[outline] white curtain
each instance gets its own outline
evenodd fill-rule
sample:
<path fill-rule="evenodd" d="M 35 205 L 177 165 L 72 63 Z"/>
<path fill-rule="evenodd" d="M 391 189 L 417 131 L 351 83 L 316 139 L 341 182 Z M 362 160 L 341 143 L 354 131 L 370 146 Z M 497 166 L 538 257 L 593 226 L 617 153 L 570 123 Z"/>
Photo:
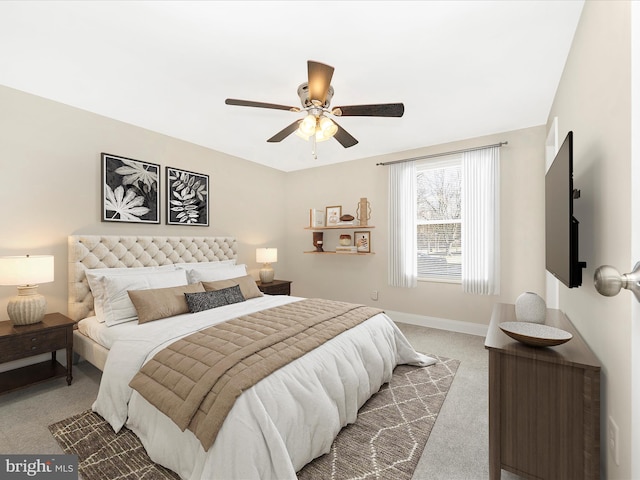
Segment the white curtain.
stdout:
<path fill-rule="evenodd" d="M 462 280 L 463 291 L 470 293 L 488 295 L 497 295 L 500 291 L 500 167 L 499 146 L 464 153 L 462 161 L 462 247 L 463 251 Z"/>
<path fill-rule="evenodd" d="M 390 165 L 389 170 L 389 236 L 388 279 L 389 285 L 397 287 L 417 287 L 417 252 L 416 219 L 416 170 L 414 160 Z"/>

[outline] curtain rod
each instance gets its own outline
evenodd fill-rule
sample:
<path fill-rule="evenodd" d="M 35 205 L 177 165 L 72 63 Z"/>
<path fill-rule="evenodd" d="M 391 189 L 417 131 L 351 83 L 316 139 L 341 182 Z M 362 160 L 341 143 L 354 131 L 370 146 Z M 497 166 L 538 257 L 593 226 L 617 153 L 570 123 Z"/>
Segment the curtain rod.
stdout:
<path fill-rule="evenodd" d="M 441 153 L 440 153 L 398 160 L 394 161 L 377 163 L 376 166 L 383 166 L 425 159 L 456 154 L 473 151 L 489 148 L 496 147 L 500 147 L 509 143 L 506 141 L 500 143 L 482 146 Z"/>

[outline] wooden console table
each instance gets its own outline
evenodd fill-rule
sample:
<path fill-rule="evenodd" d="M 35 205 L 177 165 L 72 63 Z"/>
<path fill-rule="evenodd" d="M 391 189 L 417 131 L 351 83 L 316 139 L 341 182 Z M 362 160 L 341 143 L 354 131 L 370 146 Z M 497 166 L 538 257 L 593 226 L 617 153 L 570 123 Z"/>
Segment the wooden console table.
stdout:
<path fill-rule="evenodd" d="M 565 344 L 544 348 L 529 347 L 510 338 L 497 327 L 503 322 L 516 321 L 514 305 L 497 304 L 494 308 L 484 347 L 489 350 L 489 467 L 491 480 L 499 480 L 503 469 L 527 478 L 552 479 L 600 479 L 600 363 L 568 319 L 558 310 L 548 308 L 546 324 L 570 332 L 574 337 Z"/>

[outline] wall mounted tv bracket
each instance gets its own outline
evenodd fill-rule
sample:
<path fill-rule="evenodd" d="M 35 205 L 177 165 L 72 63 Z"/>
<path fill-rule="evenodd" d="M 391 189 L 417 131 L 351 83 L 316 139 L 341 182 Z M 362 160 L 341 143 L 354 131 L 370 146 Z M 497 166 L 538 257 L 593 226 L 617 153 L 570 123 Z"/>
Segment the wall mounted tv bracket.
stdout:
<path fill-rule="evenodd" d="M 587 267 L 587 263 L 583 261 L 577 261 L 577 265 L 574 271 L 577 279 L 578 279 L 577 284 L 580 285 L 582 284 L 582 269 L 585 269 Z M 575 229 L 575 235 L 572 237 L 576 239 L 576 253 L 577 251 L 577 237 L 578 239 L 577 231 L 579 222 L 572 216 L 571 227 L 573 229 Z M 581 195 L 581 191 L 578 189 L 573 189 L 572 194 L 572 199 L 579 199 Z"/>

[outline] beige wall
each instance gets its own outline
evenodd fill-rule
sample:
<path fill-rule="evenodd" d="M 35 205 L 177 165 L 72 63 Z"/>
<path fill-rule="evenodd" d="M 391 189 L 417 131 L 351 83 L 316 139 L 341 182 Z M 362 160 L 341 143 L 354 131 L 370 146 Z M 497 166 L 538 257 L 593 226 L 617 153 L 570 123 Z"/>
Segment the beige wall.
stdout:
<path fill-rule="evenodd" d="M 67 268 L 66 237 L 71 234 L 196 235 L 236 235 L 240 242 L 240 262 L 248 264 L 254 276 L 256 272 L 254 246 L 280 247 L 275 276 L 293 280 L 293 293 L 302 296 L 320 296 L 376 305 L 388 310 L 486 325 L 495 301 L 513 302 L 519 293 L 528 290 L 543 293 L 542 200 L 544 169 L 544 126 L 298 172 L 285 173 L 166 136 L 5 87 L 0 87 L 0 200 L 3 204 L 0 255 L 55 254 L 55 282 L 39 286 L 49 303 L 48 311 L 66 312 Z M 502 292 L 500 296 L 477 296 L 462 293 L 458 284 L 420 282 L 417 289 L 390 288 L 387 284 L 387 168 L 374 166 L 376 162 L 445 151 L 506 140 L 510 144 L 502 148 Z M 164 166 L 172 166 L 210 175 L 210 228 L 100 222 L 100 152 L 106 152 L 160 164 L 162 169 L 161 191 L 164 202 Z M 312 249 L 310 231 L 303 229 L 308 223 L 308 209 L 342 204 L 345 213 L 354 213 L 360 197 L 368 197 L 372 206 L 372 248 L 377 254 L 363 257 L 306 255 L 301 252 Z M 8 299 L 16 293 L 14 286 L 0 288 L 0 309 L 5 310 Z M 373 302 L 369 296 L 372 290 L 379 291 L 379 301 Z M 337 232 L 327 233 L 327 241 L 337 237 Z M 164 223 L 165 211 L 163 204 L 160 217 Z"/>
<path fill-rule="evenodd" d="M 558 116 L 559 134 L 562 140 L 569 130 L 574 131 L 574 183 L 581 191 L 581 198 L 575 202 L 575 216 L 580 222 L 580 259 L 588 262 L 583 274 L 583 286 L 577 289 L 570 289 L 560 286 L 559 305 L 574 323 L 603 365 L 602 375 L 601 444 L 605 479 L 631 479 L 631 305 L 632 299 L 629 293 L 624 291 L 616 297 L 606 298 L 596 292 L 592 280 L 595 269 L 602 264 L 610 264 L 626 272 L 632 268 L 630 219 L 632 199 L 630 185 L 631 161 L 631 56 L 630 3 L 589 1 L 585 5 L 549 118 L 548 126 Z M 620 428 L 620 466 L 615 465 L 607 451 L 606 420 L 610 414 Z"/>
<path fill-rule="evenodd" d="M 259 265 L 255 263 L 255 246 L 274 246 L 284 250 L 284 191 L 285 173 L 130 125 L 0 86 L 0 219 L 0 255 L 55 254 L 55 282 L 39 286 L 48 301 L 48 311 L 67 312 L 67 236 L 72 233 L 190 236 L 236 235 L 239 240 L 240 262 L 247 264 L 254 274 Z M 104 152 L 161 164 L 161 199 L 164 203 L 164 166 L 171 166 L 210 175 L 210 227 L 197 227 L 101 222 L 100 152 Z M 16 294 L 15 287 L 0 286 L 0 319 L 7 318 L 5 310 L 8 298 Z M 277 263 L 284 274 L 286 261 Z M 161 210 L 161 222 L 165 219 L 164 204 Z"/>
<path fill-rule="evenodd" d="M 534 291 L 544 296 L 544 156 L 545 129 L 541 126 L 367 159 L 288 173 L 286 178 L 287 190 L 286 217 L 288 271 L 297 295 L 326 297 L 378 306 L 387 310 L 485 325 L 489 322 L 493 305 L 497 302 L 513 303 L 519 294 L 525 291 Z M 501 148 L 501 241 L 502 249 L 501 294 L 497 296 L 481 296 L 462 293 L 460 284 L 421 282 L 416 289 L 391 288 L 387 282 L 388 184 L 388 167 L 376 166 L 377 162 L 450 151 L 463 148 L 495 143 L 508 140 L 508 145 Z M 309 224 L 309 209 L 341 204 L 344 213 L 354 214 L 360 197 L 369 198 L 372 211 L 370 224 L 376 226 L 371 232 L 373 256 L 311 255 L 302 253 L 312 249 L 312 232 L 303 228 Z M 335 245 L 339 231 L 325 232 L 325 244 Z M 379 301 L 370 300 L 370 291 L 379 291 Z M 319 155 L 323 152 L 320 144 Z"/>

